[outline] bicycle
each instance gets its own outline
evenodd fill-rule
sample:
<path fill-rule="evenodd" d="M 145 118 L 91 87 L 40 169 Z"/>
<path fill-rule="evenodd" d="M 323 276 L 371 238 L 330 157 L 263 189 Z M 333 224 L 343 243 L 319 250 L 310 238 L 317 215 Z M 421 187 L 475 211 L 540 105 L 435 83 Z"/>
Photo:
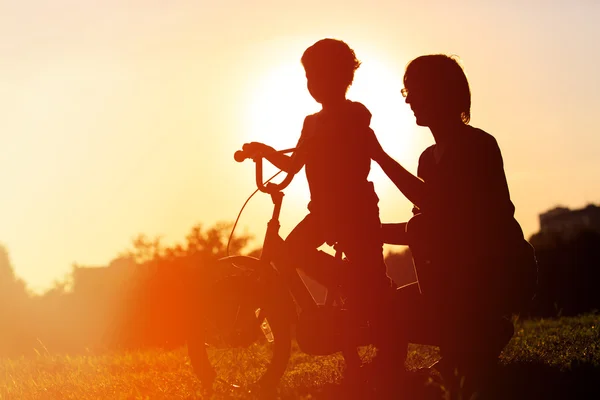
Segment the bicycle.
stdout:
<path fill-rule="evenodd" d="M 271 195 L 274 207 L 271 218 L 268 223 L 260 258 L 245 256 L 228 256 L 217 261 L 218 277 L 203 298 L 211 300 L 198 311 L 199 318 L 194 318 L 188 343 L 188 354 L 195 372 L 205 388 L 212 388 L 216 380 L 231 387 L 254 386 L 265 389 L 276 387 L 285 371 L 291 354 L 293 326 L 295 326 L 295 338 L 301 351 L 312 355 L 329 355 L 342 351 L 347 369 L 356 370 L 363 363 L 357 347 L 372 344 L 367 321 L 349 328 L 348 311 L 344 306 L 344 298 L 339 287 L 328 287 L 324 305 L 317 303 L 296 269 L 285 264 L 277 265 L 273 263 L 274 253 L 284 243 L 279 234 L 279 218 L 285 189 L 291 182 L 295 175 L 289 174 L 278 184 L 263 181 L 262 156 L 255 157 L 257 191 Z M 238 150 L 234 156 L 236 161 L 241 162 L 251 157 Z M 336 247 L 336 257 L 342 257 L 343 250 Z M 286 149 L 278 152 L 289 153 L 296 149 Z"/>

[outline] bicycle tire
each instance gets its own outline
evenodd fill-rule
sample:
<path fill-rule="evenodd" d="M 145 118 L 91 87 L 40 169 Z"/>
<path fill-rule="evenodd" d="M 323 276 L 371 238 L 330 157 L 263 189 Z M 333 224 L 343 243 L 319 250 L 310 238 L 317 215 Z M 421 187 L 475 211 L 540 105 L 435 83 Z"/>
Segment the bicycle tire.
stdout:
<path fill-rule="evenodd" d="M 217 359 L 219 351 L 215 345 L 211 355 L 211 345 L 207 342 L 210 330 L 219 329 L 220 320 L 228 321 L 229 315 L 220 316 L 221 312 L 211 312 L 205 306 L 198 310 L 198 315 L 192 316 L 190 335 L 188 339 L 188 354 L 194 371 L 205 387 L 212 388 L 217 382 L 233 387 L 272 389 L 277 386 L 287 367 L 291 352 L 291 320 L 287 309 L 281 307 L 281 303 L 276 296 L 276 292 L 270 290 L 265 282 L 261 282 L 256 273 L 223 277 L 209 289 L 207 306 L 219 308 L 226 304 L 237 307 L 236 319 L 229 331 L 234 331 L 236 325 L 244 325 L 242 334 L 224 332 L 221 338 L 224 343 L 222 358 Z M 239 359 L 237 355 L 233 361 L 227 353 L 228 349 L 235 352 L 231 342 L 239 339 L 239 344 L 247 346 L 245 350 L 252 349 L 260 356 L 249 360 Z M 263 324 L 262 316 L 271 330 L 273 341 L 269 343 L 267 334 L 261 329 L 262 336 L 251 327 L 254 323 L 248 313 L 256 312 L 255 308 L 261 312 L 257 313 L 258 324 Z M 262 361 L 259 366 L 253 363 L 257 360 Z M 252 340 L 255 333 L 256 341 Z"/>

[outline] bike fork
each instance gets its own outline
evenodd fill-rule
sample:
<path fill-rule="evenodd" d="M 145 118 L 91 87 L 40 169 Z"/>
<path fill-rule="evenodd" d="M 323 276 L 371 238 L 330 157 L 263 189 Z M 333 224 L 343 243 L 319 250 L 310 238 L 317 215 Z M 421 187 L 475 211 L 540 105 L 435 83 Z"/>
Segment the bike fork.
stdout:
<path fill-rule="evenodd" d="M 286 258 L 285 254 L 281 257 L 275 252 L 283 252 L 284 241 L 279 235 L 279 230 L 280 226 L 279 219 L 282 201 L 284 195 L 283 192 L 273 192 L 271 196 L 274 206 L 271 220 L 267 223 L 267 230 L 260 259 L 268 264 L 273 260 L 278 258 Z M 294 266 L 290 263 L 283 261 L 276 264 L 277 270 L 283 278 L 290 292 L 301 309 L 309 309 L 314 308 L 318 305 Z"/>

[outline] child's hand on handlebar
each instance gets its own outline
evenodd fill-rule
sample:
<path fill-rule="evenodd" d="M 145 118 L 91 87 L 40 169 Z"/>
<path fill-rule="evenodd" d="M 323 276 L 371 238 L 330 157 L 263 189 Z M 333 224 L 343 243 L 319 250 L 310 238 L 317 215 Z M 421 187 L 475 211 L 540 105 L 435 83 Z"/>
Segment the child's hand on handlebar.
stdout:
<path fill-rule="evenodd" d="M 251 142 L 243 145 L 242 148 L 243 152 L 247 154 L 248 157 L 253 158 L 262 156 L 269 153 L 275 152 L 275 149 L 265 144 L 258 142 Z"/>

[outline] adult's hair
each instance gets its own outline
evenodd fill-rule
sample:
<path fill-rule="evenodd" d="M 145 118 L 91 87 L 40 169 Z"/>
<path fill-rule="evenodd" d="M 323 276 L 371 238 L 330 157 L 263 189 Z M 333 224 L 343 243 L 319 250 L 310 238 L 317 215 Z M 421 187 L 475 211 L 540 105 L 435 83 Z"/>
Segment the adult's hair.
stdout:
<path fill-rule="evenodd" d="M 305 50 L 301 58 L 301 62 L 306 70 L 318 70 L 324 72 L 333 77 L 338 77 L 342 83 L 348 87 L 352 84 L 355 72 L 359 67 L 361 63 L 356 57 L 354 50 L 349 47 L 345 42 L 335 39 L 327 38 L 318 41 Z"/>
<path fill-rule="evenodd" d="M 450 56 L 442 54 L 435 54 L 421 56 L 413 60 L 407 65 L 403 80 L 406 88 L 417 87 L 421 90 L 425 91 L 429 96 L 434 96 L 442 101 L 443 104 L 452 114 L 459 115 L 463 123 L 468 124 L 470 120 L 471 95 L 468 80 L 457 56 Z"/>

